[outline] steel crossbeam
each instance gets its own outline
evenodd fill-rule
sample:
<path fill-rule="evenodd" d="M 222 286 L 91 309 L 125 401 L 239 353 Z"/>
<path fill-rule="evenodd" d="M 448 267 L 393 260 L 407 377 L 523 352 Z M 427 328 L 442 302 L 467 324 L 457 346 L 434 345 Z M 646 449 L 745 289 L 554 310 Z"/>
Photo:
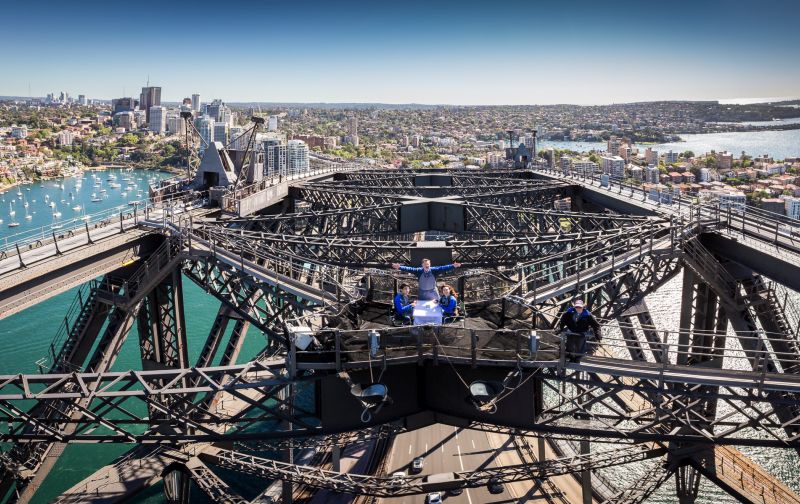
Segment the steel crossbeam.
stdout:
<path fill-rule="evenodd" d="M 202 456 L 210 463 L 235 471 L 267 478 L 278 478 L 313 487 L 354 494 L 387 497 L 422 494 L 436 485 L 426 482 L 424 476 L 408 476 L 399 479 L 334 472 L 311 467 L 290 464 L 230 450 L 221 450 Z M 635 445 L 622 448 L 537 462 L 459 472 L 453 473 L 453 488 L 472 488 L 487 485 L 490 480 L 500 483 L 508 483 L 575 473 L 585 470 L 633 463 L 663 455 L 664 449 L 647 449 L 641 446 Z"/>

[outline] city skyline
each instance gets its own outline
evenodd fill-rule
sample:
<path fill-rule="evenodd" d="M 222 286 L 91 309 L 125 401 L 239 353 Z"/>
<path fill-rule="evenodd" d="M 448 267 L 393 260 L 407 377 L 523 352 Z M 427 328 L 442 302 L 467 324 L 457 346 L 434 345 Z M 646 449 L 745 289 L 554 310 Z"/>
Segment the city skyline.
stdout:
<path fill-rule="evenodd" d="M 610 5 L 584 1 L 486 4 L 445 2 L 432 5 L 412 1 L 394 9 L 356 1 L 296 6 L 229 1 L 224 8 L 178 2 L 165 5 L 144 1 L 141 9 L 154 14 L 143 24 L 125 15 L 124 7 L 91 1 L 42 19 L 15 4 L 5 8 L 9 37 L 23 42 L 0 56 L 5 75 L 0 79 L 0 95 L 41 96 L 61 89 L 99 99 L 134 96 L 147 84 L 162 87 L 165 102 L 175 102 L 198 92 L 204 101 L 222 97 L 227 102 L 446 104 L 460 105 L 595 104 L 666 100 L 732 100 L 759 97 L 796 98 L 800 68 L 791 63 L 800 48 L 800 34 L 791 26 L 800 9 L 794 2 L 763 1 L 756 21 L 745 2 L 672 2 L 669 7 L 657 7 L 626 1 Z M 124 36 L 126 24 L 135 36 Z M 260 23 L 241 23 L 246 18 Z"/>

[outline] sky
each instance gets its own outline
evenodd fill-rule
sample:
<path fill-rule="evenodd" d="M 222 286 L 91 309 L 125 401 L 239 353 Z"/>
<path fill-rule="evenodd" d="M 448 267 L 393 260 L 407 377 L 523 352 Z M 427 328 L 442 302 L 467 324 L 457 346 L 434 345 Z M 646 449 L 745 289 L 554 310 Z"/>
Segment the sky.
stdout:
<path fill-rule="evenodd" d="M 331 102 L 454 104 L 597 104 L 661 100 L 697 100 L 800 96 L 800 1 L 680 0 L 620 0 L 436 1 L 306 1 L 228 0 L 220 1 L 47 1 L 2 3 L 1 10 L 3 48 L 0 52 L 0 96 L 38 96 L 61 91 L 104 99 L 135 95 L 148 83 L 162 87 L 162 101 L 175 101 L 199 92 L 203 101 L 218 97 L 228 102 Z"/>

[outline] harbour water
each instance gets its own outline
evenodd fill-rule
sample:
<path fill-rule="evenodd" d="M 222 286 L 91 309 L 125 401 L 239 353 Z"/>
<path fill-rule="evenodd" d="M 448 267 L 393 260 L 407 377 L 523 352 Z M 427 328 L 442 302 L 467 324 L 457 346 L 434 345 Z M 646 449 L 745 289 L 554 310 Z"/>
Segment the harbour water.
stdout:
<path fill-rule="evenodd" d="M 680 135 L 682 141 L 658 144 L 637 145 L 642 149 L 646 147 L 650 147 L 660 152 L 666 152 L 670 150 L 681 152 L 689 150 L 698 155 L 712 151 L 728 151 L 737 156 L 744 150 L 749 156 L 759 156 L 763 154 L 768 154 L 778 161 L 790 157 L 800 157 L 800 129 L 784 130 L 749 132 L 736 132 Z M 606 142 L 583 142 L 542 140 L 537 148 L 545 149 L 551 147 L 558 149 L 567 149 L 583 152 L 593 150 L 606 150 Z M 789 119 L 786 123 L 794 123 L 800 121 L 800 119 Z"/>

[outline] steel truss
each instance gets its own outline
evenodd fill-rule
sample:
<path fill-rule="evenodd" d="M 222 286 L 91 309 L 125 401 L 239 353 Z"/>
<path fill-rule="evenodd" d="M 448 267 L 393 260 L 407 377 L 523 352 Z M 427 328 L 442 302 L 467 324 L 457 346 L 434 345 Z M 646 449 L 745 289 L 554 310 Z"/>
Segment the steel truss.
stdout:
<path fill-rule="evenodd" d="M 435 484 L 425 483 L 425 476 L 409 476 L 399 479 L 334 472 L 312 467 L 301 466 L 280 462 L 230 450 L 219 450 L 205 457 L 210 463 L 235 471 L 267 478 L 277 478 L 313 487 L 346 493 L 387 497 L 422 494 L 435 488 Z M 502 484 L 539 478 L 544 478 L 636 462 L 663 455 L 664 449 L 647 449 L 637 445 L 628 447 L 538 462 L 501 467 L 479 469 L 454 473 L 455 480 L 450 486 L 454 488 L 472 488 L 486 485 L 492 480 Z"/>
<path fill-rule="evenodd" d="M 291 383 L 300 395 L 310 392 L 320 372 L 289 380 L 283 358 L 233 366 L 152 371 L 3 376 L 0 385 L 0 422 L 8 427 L 0 437 L 1 441 L 120 442 L 218 441 L 313 436 L 326 433 L 315 413 L 296 406 L 292 417 L 280 409 L 291 397 L 281 399 L 278 394 Z M 794 400 L 775 398 L 773 390 L 800 390 L 800 379 L 787 380 L 779 373 L 766 373 L 763 383 L 744 372 L 695 373 L 686 387 L 672 387 L 686 379 L 681 367 L 650 364 L 625 365 L 623 361 L 593 357 L 580 364 L 560 365 L 558 361 L 519 363 L 526 375 L 542 381 L 544 406 L 537 418 L 519 419 L 505 426 L 533 431 L 648 441 L 671 441 L 787 447 L 800 447 L 800 436 L 788 436 L 785 432 L 800 427 L 800 417 L 787 423 L 775 418 L 777 408 Z M 68 419 L 28 414 L 19 407 L 23 402 L 44 403 L 55 400 L 74 402 L 76 412 Z M 246 403 L 252 411 L 232 415 L 203 408 L 202 394 L 223 393 Z M 710 400 L 725 403 L 732 413 L 719 418 L 696 406 Z M 620 407 L 632 394 L 643 407 L 632 412 Z M 159 415 L 144 418 L 134 413 L 143 406 Z M 255 400 L 243 393 L 252 388 L 265 395 Z M 248 432 L 246 428 L 256 425 L 272 427 L 264 432 Z M 286 432 L 278 423 L 291 420 L 295 428 Z M 237 430 L 225 433 L 218 431 L 221 425 L 236 426 Z M 497 366 L 497 359 L 477 364 Z M 138 432 L 136 426 L 150 427 L 144 433 Z M 434 354 L 426 354 L 425 359 L 434 359 Z M 358 430 L 357 424 L 346 430 Z"/>

